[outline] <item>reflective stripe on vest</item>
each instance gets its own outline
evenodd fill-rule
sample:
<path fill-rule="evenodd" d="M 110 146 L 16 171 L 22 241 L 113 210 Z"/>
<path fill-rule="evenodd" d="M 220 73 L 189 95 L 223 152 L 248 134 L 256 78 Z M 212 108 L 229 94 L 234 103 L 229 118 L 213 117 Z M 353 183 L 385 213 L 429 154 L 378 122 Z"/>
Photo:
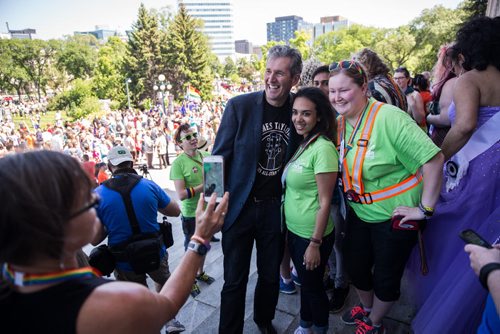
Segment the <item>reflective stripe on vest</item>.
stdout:
<path fill-rule="evenodd" d="M 349 174 L 346 157 L 343 158 L 342 165 L 342 176 L 344 191 L 354 202 L 365 204 L 369 204 L 387 199 L 396 196 L 413 188 L 419 184 L 422 180 L 422 176 L 419 171 L 415 174 L 396 184 L 370 193 L 365 193 L 362 178 L 362 169 L 366 153 L 368 150 L 369 141 L 372 133 L 376 117 L 383 104 L 379 102 L 372 102 L 371 106 L 368 107 L 365 124 L 360 135 L 360 137 L 357 141 L 357 148 L 353 163 L 353 169 L 352 178 Z M 344 136 L 345 124 L 339 124 L 339 132 Z"/>

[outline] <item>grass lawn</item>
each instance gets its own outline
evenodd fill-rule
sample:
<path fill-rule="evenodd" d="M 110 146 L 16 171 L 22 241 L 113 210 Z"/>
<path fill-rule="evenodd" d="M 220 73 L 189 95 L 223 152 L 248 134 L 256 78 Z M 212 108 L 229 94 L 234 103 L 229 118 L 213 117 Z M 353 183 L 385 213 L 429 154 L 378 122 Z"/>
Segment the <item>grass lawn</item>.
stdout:
<path fill-rule="evenodd" d="M 41 114 L 40 125 L 40 126 L 44 130 L 47 124 L 52 125 L 56 124 L 55 123 L 55 116 L 56 112 L 54 111 L 47 111 L 46 115 Z M 13 121 L 16 126 L 16 128 L 19 128 L 19 123 L 24 122 L 25 123 L 29 130 L 33 130 L 31 121 L 29 117 L 27 117 L 14 116 Z M 66 119 L 66 112 L 62 110 L 62 114 L 61 112 L 63 123 Z"/>

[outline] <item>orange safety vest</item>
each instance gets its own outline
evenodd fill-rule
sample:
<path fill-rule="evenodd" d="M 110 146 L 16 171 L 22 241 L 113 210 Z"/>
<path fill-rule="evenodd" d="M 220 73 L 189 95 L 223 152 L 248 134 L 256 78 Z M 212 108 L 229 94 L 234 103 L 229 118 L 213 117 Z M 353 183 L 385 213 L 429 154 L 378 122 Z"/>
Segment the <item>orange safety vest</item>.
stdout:
<path fill-rule="evenodd" d="M 422 175 L 419 171 L 402 181 L 394 185 L 369 193 L 365 193 L 362 178 L 362 169 L 369 142 L 374 125 L 376 117 L 383 104 L 383 103 L 374 101 L 368 107 L 365 115 L 359 116 L 354 132 L 360 126 L 361 121 L 364 116 L 367 118 L 360 135 L 360 137 L 357 141 L 357 147 L 353 163 L 353 172 L 350 176 L 346 158 L 348 152 L 344 152 L 346 147 L 344 135 L 345 129 L 345 118 L 341 115 L 338 124 L 338 143 L 340 143 L 340 157 L 342 173 L 342 182 L 344 191 L 348 200 L 358 203 L 365 204 L 370 204 L 396 196 L 413 188 L 419 184 L 422 180 Z M 355 133 L 350 136 L 354 139 Z"/>

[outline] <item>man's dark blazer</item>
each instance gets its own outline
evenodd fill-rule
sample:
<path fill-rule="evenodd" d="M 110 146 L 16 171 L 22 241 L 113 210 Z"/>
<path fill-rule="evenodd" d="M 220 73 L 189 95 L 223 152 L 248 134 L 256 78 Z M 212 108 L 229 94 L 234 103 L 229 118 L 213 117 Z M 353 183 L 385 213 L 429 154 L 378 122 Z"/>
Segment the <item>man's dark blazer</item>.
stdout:
<path fill-rule="evenodd" d="M 261 151 L 262 124 L 264 108 L 264 91 L 237 96 L 229 100 L 224 112 L 218 132 L 216 137 L 212 154 L 224 156 L 225 170 L 225 188 L 230 194 L 229 206 L 222 232 L 228 230 L 235 222 L 247 200 L 255 181 L 257 166 Z M 285 160 L 288 161 L 300 143 L 301 138 L 297 133 L 291 121 L 291 113 L 293 100 L 291 95 L 289 100 L 290 108 L 290 139 Z"/>

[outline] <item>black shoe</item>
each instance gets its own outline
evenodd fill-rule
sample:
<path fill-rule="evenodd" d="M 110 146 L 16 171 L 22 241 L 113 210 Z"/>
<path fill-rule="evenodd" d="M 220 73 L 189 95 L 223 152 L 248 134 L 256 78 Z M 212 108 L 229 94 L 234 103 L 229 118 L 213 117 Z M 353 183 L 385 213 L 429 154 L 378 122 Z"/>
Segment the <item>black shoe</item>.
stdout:
<path fill-rule="evenodd" d="M 334 314 L 339 312 L 345 307 L 347 298 L 349 293 L 349 286 L 345 287 L 347 288 L 335 288 L 333 291 L 333 295 L 329 302 L 329 312 Z"/>
<path fill-rule="evenodd" d="M 277 334 L 277 332 L 272 323 L 269 323 L 269 324 L 262 326 L 258 326 L 259 329 L 261 334 Z"/>
<path fill-rule="evenodd" d="M 220 239 L 214 236 L 213 235 L 210 241 L 213 242 L 220 242 Z"/>

